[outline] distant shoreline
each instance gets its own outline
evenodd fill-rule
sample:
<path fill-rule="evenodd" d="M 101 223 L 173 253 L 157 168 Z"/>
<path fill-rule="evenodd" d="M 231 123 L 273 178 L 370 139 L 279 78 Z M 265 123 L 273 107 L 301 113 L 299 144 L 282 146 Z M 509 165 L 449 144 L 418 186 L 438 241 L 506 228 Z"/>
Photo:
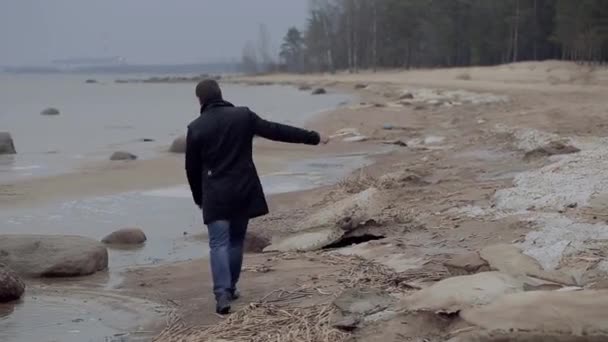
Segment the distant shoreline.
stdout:
<path fill-rule="evenodd" d="M 104 65 L 87 65 L 61 66 L 57 65 L 43 66 L 0 66 L 0 72 L 12 74 L 145 74 L 168 75 L 190 75 L 213 74 L 232 74 L 237 73 L 239 69 L 239 65 L 235 63 L 193 63 L 191 64 L 152 64 L 148 65 L 130 64 Z"/>

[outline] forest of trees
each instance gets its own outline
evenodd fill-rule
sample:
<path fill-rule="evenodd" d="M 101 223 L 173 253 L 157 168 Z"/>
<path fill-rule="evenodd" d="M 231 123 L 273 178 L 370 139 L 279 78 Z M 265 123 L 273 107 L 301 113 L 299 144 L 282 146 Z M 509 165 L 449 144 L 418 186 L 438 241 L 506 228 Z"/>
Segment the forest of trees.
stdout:
<path fill-rule="evenodd" d="M 355 72 L 360 69 L 463 66 L 478 65 L 490 65 L 528 60 L 558 59 L 591 62 L 608 62 L 608 0 L 311 0 L 309 15 L 304 29 L 290 28 L 283 40 L 280 51 L 280 59 L 284 70 L 298 72 L 349 70 Z"/>

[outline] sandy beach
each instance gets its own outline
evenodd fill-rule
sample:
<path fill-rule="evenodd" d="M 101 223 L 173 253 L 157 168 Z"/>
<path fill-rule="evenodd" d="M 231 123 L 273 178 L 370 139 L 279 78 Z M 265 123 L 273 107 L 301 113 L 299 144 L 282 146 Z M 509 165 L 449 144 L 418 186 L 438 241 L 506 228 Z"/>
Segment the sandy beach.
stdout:
<path fill-rule="evenodd" d="M 300 160 L 328 158 L 318 169 L 339 169 L 343 163 L 330 164 L 340 156 L 362 155 L 371 161 L 331 184 L 269 196 L 271 215 L 253 221 L 249 232 L 256 252 L 275 246 L 280 251 L 248 254 L 241 287 L 243 296 L 237 303 L 233 315 L 223 319 L 213 314 L 213 302 L 207 259 L 198 259 L 120 268 L 108 286 L 101 275 L 64 282 L 46 281 L 27 284 L 32 293 L 75 290 L 79 298 L 92 298 L 99 295 L 124 297 L 142 322 L 127 332 L 132 340 L 179 341 L 226 341 L 297 340 L 299 331 L 306 331 L 333 341 L 391 341 L 399 339 L 443 341 L 467 324 L 453 316 L 439 318 L 405 313 L 388 304 L 372 313 L 385 312 L 387 316 L 342 329 L 330 323 L 337 309 L 332 303 L 346 291 L 354 289 L 381 290 L 396 302 L 454 275 L 448 266 L 456 256 L 475 254 L 497 244 L 515 245 L 548 271 L 567 274 L 579 288 L 591 288 L 608 278 L 607 268 L 602 258 L 608 251 L 604 195 L 608 194 L 608 178 L 602 171 L 608 157 L 605 142 L 608 123 L 608 69 L 553 61 L 510 64 L 502 66 L 432 70 L 363 72 L 358 74 L 312 75 L 281 74 L 230 79 L 225 82 L 252 84 L 266 83 L 326 88 L 330 92 L 350 92 L 359 99 L 317 116 L 305 125 L 335 137 L 324 147 L 305 147 L 258 141 L 255 147 L 256 162 L 262 175 L 278 175 Z M 94 162 L 69 173 L 0 184 L 0 207 L 18 209 L 89 197 L 166 188 L 184 184 L 183 155 L 162 154 L 154 158 L 124 163 Z M 337 214 L 344 202 L 354 220 L 341 227 L 338 238 L 330 239 L 335 227 L 304 226 L 308 222 L 334 209 Z M 370 189 L 376 192 L 357 203 L 354 210 L 347 205 L 355 196 Z M 563 146 L 575 146 L 580 152 L 563 154 Z M 569 233 L 570 227 L 577 227 L 579 234 Z M 276 328 L 266 321 L 276 318 Z M 309 242 L 311 233 L 319 240 Z M 205 245 L 204 236 L 196 242 Z"/>

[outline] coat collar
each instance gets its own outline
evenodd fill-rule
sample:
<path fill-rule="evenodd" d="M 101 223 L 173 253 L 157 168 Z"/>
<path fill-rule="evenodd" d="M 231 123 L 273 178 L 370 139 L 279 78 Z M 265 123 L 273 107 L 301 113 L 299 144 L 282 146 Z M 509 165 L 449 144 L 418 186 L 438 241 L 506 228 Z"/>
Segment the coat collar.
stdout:
<path fill-rule="evenodd" d="M 218 107 L 234 107 L 234 105 L 229 102 L 222 100 L 215 100 L 204 104 L 201 108 L 200 113 L 201 114 L 210 109 Z"/>

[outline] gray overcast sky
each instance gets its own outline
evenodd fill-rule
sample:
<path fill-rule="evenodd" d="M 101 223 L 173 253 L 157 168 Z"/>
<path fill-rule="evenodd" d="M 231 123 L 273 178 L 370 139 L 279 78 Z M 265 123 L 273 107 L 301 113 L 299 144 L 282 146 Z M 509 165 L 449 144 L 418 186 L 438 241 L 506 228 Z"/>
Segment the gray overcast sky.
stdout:
<path fill-rule="evenodd" d="M 0 65 L 46 64 L 55 58 L 123 56 L 131 63 L 181 63 L 213 61 L 224 58 L 240 57 L 243 46 L 249 40 L 257 40 L 259 23 L 265 23 L 270 31 L 273 44 L 276 48 L 289 26 L 303 26 L 308 8 L 308 0 L 0 0 Z"/>

